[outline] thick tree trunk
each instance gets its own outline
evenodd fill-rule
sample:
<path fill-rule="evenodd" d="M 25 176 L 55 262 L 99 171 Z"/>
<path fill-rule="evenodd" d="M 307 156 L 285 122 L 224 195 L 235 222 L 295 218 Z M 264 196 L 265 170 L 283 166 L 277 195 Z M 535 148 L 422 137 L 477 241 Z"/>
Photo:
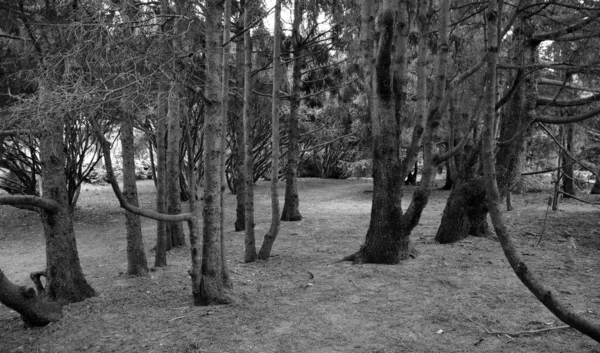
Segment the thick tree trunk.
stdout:
<path fill-rule="evenodd" d="M 299 145 L 298 115 L 299 111 L 300 99 L 301 71 L 303 63 L 301 38 L 300 37 L 300 25 L 302 21 L 302 12 L 300 0 L 294 0 L 294 17 L 292 29 L 292 47 L 294 59 L 292 73 L 292 94 L 290 98 L 290 112 L 287 123 L 288 133 L 288 148 L 286 172 L 286 181 L 285 198 L 281 220 L 284 221 L 300 221 L 302 217 L 299 210 L 298 179 Z"/>
<path fill-rule="evenodd" d="M 156 133 L 157 143 L 157 186 L 156 197 L 157 213 L 166 214 L 166 132 L 166 124 L 167 102 L 166 92 L 162 92 L 158 94 L 158 112 Z M 166 222 L 162 221 L 157 221 L 157 240 L 154 267 L 167 267 L 167 259 L 166 255 L 168 243 L 167 241 Z"/>
<path fill-rule="evenodd" d="M 504 108 L 500 119 L 499 130 L 500 142 L 495 154 L 498 186 L 502 197 L 506 197 L 510 189 L 518 179 L 525 154 L 526 140 L 530 132 L 529 126 L 533 120 L 533 114 L 535 107 L 535 96 L 537 92 L 536 82 L 538 74 L 534 72 L 529 72 L 525 75 L 520 69 L 515 75 L 515 82 L 519 82 Z M 472 233 L 480 233 L 486 230 L 489 226 L 481 224 L 480 228 L 481 232 L 473 231 L 467 228 L 457 226 L 460 221 L 470 219 L 469 209 L 480 210 L 487 213 L 485 205 L 485 199 L 475 195 L 481 190 L 477 188 L 474 194 L 464 190 L 460 192 L 452 192 L 449 198 L 435 240 L 445 243 L 449 243 L 463 239 Z M 537 63 L 537 44 L 528 40 L 533 34 L 533 28 L 525 16 L 520 21 L 519 26 L 514 35 L 515 44 L 510 53 L 510 57 L 512 65 L 533 65 Z M 462 200 L 469 200 L 469 208 L 452 207 L 457 203 L 462 204 Z M 485 219 L 486 215 L 481 214 L 481 219 Z M 462 185 L 462 181 L 457 181 L 458 185 Z M 471 198 L 464 194 L 471 194 Z M 458 196 L 459 200 L 452 200 Z M 473 204 L 480 201 L 479 205 Z M 463 231 L 459 234 L 454 232 Z"/>
<path fill-rule="evenodd" d="M 172 82 L 168 97 L 168 110 L 167 117 L 168 131 L 167 135 L 166 186 L 166 202 L 167 214 L 177 214 L 181 213 L 180 165 L 180 143 L 182 138 L 181 119 L 180 86 L 179 82 Z M 167 225 L 167 249 L 185 245 L 185 237 L 183 231 L 183 225 L 179 222 L 169 222 Z"/>
<path fill-rule="evenodd" d="M 123 112 L 121 127 L 122 159 L 123 159 L 123 195 L 127 202 L 137 207 L 139 206 L 136 182 L 135 168 L 134 127 L 134 117 L 129 113 Z M 127 211 L 125 214 L 126 220 L 128 275 L 135 276 L 146 276 L 148 273 L 148 268 L 142 236 L 140 216 Z"/>
<path fill-rule="evenodd" d="M 255 236 L 254 211 L 254 188 L 253 167 L 254 161 L 253 157 L 252 124 L 252 118 L 249 111 L 249 107 L 251 96 L 251 71 L 252 67 L 251 48 L 251 39 L 249 31 L 244 32 L 244 99 L 243 112 L 244 144 L 245 152 L 244 159 L 245 169 L 244 173 L 245 201 L 245 249 L 244 262 L 253 262 L 256 260 Z M 250 3 L 246 1 L 244 9 L 244 27 L 247 29 L 250 24 Z"/>
<path fill-rule="evenodd" d="M 281 7 L 281 0 L 276 0 L 274 20 L 274 38 L 273 61 L 273 77 L 272 100 L 272 109 L 271 113 L 272 119 L 272 135 L 271 182 L 270 186 L 271 200 L 271 222 L 269 230 L 264 237 L 263 243 L 258 255 L 258 259 L 264 260 L 268 260 L 274 243 L 279 231 L 280 225 L 279 214 L 280 212 L 278 190 L 279 154 L 279 94 L 282 75 L 280 58 L 281 46 L 281 29 L 280 25 Z"/>
<path fill-rule="evenodd" d="M 52 322 L 59 321 L 62 317 L 62 305 L 56 302 L 51 302 L 44 299 L 37 295 L 35 289 L 16 285 L 11 282 L 3 273 L 0 268 L 0 303 L 12 309 L 20 314 L 25 324 L 29 326 L 44 326 Z"/>
<path fill-rule="evenodd" d="M 454 187 L 448 198 L 442 217 L 441 224 L 444 225 L 439 227 L 436 235 L 435 240 L 440 243 L 452 243 L 464 239 L 469 235 L 478 236 L 485 236 L 489 234 L 489 228 L 487 222 L 487 210 L 485 207 L 485 190 L 483 180 L 477 179 L 473 179 L 463 182 L 459 185 Z"/>
<path fill-rule="evenodd" d="M 370 222 L 365 241 L 359 251 L 344 259 L 359 263 L 375 263 L 394 264 L 417 255 L 410 241 L 410 230 L 404 227 L 402 216 L 401 200 L 403 180 L 401 176 L 400 149 L 400 127 L 395 115 L 394 100 L 390 70 L 392 51 L 394 20 L 393 9 L 389 2 L 385 0 L 378 23 L 381 27 L 374 71 L 374 86 L 373 103 L 371 112 L 373 140 L 373 176 L 374 188 Z"/>
<path fill-rule="evenodd" d="M 206 71 L 211 73 L 211 80 L 207 81 L 206 88 L 205 117 L 204 176 L 205 180 L 204 199 L 203 251 L 201 271 L 201 278 L 199 292 L 194 294 L 194 302 L 198 305 L 210 305 L 228 303 L 229 301 L 224 294 L 222 259 L 221 239 L 220 235 L 221 215 L 220 196 L 221 188 L 219 167 L 221 150 L 221 140 L 224 136 L 220 116 L 221 112 L 220 107 L 220 79 L 222 71 L 220 50 L 218 50 L 221 39 L 220 23 L 223 12 L 222 2 L 218 0 L 208 0 L 206 6 L 206 28 L 213 29 L 206 32 Z"/>
<path fill-rule="evenodd" d="M 67 199 L 65 168 L 65 160 L 62 122 L 60 118 L 54 118 L 49 123 L 47 129 L 42 135 L 40 143 L 40 150 L 42 166 L 43 188 L 44 197 L 56 201 L 60 207 L 57 212 L 51 213 L 43 211 L 41 215 L 46 241 L 46 261 L 47 285 L 44 295 L 51 300 L 55 300 L 64 303 L 78 302 L 97 294 L 86 280 L 83 274 L 78 255 L 71 214 Z"/>

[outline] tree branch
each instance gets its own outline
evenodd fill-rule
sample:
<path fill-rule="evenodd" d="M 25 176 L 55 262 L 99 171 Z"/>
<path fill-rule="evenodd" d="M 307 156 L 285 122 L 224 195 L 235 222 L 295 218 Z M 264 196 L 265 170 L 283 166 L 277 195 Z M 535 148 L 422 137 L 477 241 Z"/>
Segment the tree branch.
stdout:
<path fill-rule="evenodd" d="M 60 205 L 53 200 L 31 195 L 5 195 L 0 197 L 0 205 L 9 205 L 17 207 L 24 206 L 32 206 L 36 208 L 44 211 L 51 214 L 57 213 L 60 209 Z M 26 208 L 30 211 L 32 209 Z"/>

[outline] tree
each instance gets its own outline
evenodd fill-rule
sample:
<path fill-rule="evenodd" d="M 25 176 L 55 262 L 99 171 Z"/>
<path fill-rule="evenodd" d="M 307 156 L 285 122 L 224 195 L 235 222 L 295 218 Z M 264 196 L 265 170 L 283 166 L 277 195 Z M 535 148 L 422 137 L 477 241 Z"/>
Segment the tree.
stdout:
<path fill-rule="evenodd" d="M 274 20 L 273 71 L 272 106 L 271 113 L 272 117 L 271 178 L 270 192 L 271 196 L 271 223 L 268 231 L 264 238 L 262 246 L 258 254 L 258 259 L 264 260 L 268 260 L 271 250 L 279 231 L 280 222 L 279 215 L 280 211 L 278 194 L 279 164 L 279 142 L 280 138 L 279 131 L 279 106 L 280 84 L 282 78 L 282 74 L 280 58 L 281 52 L 281 0 L 276 0 Z"/>

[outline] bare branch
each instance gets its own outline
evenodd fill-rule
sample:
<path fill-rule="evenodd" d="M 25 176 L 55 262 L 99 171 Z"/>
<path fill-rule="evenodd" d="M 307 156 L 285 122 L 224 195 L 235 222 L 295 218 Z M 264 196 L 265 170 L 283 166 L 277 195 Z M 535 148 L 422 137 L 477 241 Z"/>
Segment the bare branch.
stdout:
<path fill-rule="evenodd" d="M 17 207 L 24 206 L 32 206 L 39 209 L 51 214 L 57 213 L 60 209 L 60 205 L 56 201 L 36 196 L 30 195 L 5 195 L 0 197 L 0 205 L 9 205 Z M 26 208 L 30 210 L 30 208 Z"/>

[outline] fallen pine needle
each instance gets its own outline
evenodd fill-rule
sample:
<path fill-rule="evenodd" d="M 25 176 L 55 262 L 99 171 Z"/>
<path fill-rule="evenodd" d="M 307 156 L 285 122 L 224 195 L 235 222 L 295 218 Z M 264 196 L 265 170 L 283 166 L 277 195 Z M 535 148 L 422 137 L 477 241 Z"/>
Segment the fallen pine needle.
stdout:
<path fill-rule="evenodd" d="M 170 322 L 171 322 L 175 320 L 181 319 L 186 317 L 185 315 L 183 316 L 181 316 L 173 318 L 167 321 Z"/>

